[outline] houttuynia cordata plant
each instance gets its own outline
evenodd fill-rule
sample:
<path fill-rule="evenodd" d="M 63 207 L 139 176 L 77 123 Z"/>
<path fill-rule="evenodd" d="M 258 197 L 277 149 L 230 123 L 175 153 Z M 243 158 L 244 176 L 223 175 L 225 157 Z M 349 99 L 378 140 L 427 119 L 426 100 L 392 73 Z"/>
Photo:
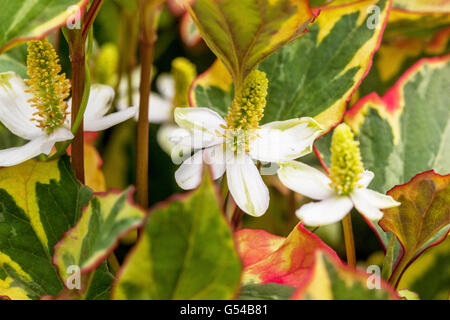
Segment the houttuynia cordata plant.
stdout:
<path fill-rule="evenodd" d="M 71 0 L 0 0 L 0 300 L 314 300 L 331 299 L 386 300 L 449 299 L 450 221 L 450 1 L 441 0 Z M 199 309 L 186 307 L 175 309 L 177 315 L 199 315 Z M 251 312 L 266 312 L 255 304 Z"/>

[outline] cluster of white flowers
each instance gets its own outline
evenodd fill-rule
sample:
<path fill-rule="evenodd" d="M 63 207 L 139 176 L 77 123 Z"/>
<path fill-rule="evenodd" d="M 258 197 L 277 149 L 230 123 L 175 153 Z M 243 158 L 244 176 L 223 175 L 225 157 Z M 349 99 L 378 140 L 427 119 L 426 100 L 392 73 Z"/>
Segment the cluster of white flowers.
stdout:
<path fill-rule="evenodd" d="M 374 176 L 372 172 L 363 170 L 359 149 L 349 128 L 344 124 L 337 127 L 333 136 L 331 172 L 328 176 L 316 169 L 295 160 L 311 152 L 315 139 L 323 133 L 321 126 L 313 119 L 308 117 L 273 122 L 258 126 L 265 108 L 268 82 L 264 73 L 258 71 L 252 72 L 230 107 L 226 120 L 210 108 L 187 107 L 187 91 L 195 71 L 187 61 L 179 60 L 177 64 L 180 71 L 178 83 L 170 76 L 164 75 L 158 78 L 157 85 L 161 95 L 152 92 L 150 97 L 149 122 L 163 124 L 158 134 L 158 140 L 165 151 L 172 155 L 173 161 L 185 160 L 174 175 L 179 187 L 187 190 L 197 188 L 201 181 L 203 164 L 208 164 L 212 170 L 213 179 L 218 179 L 226 173 L 228 188 L 236 204 L 246 213 L 258 217 L 267 211 L 269 204 L 269 191 L 261 176 L 260 169 L 261 164 L 275 163 L 279 179 L 287 188 L 320 202 L 311 202 L 297 210 L 297 215 L 305 224 L 313 226 L 333 223 L 342 219 L 354 207 L 370 220 L 379 220 L 383 214 L 380 209 L 400 205 L 390 197 L 371 190 L 367 188 Z M 0 121 L 14 134 L 30 141 L 23 146 L 0 151 L 0 166 L 13 166 L 43 153 L 49 155 L 55 143 L 73 139 L 73 135 L 70 129 L 71 115 L 71 100 L 52 102 L 49 96 L 34 97 L 32 80 L 25 81 L 14 72 L 0 74 Z M 120 85 L 119 112 L 107 114 L 114 99 L 114 91 L 109 85 L 92 85 L 84 117 L 84 127 L 86 131 L 101 131 L 133 117 L 138 118 L 138 107 L 128 107 L 125 96 L 125 88 Z M 59 87 L 63 99 L 66 95 L 66 83 L 64 78 Z M 132 94 L 133 104 L 138 105 L 139 94 L 136 89 Z M 40 71 L 40 59 L 33 67 Z M 56 75 L 60 69 L 57 65 L 52 72 Z M 35 81 L 37 89 L 43 82 Z M 51 120 L 56 115 L 63 120 Z M 184 105 L 174 109 L 177 103 Z M 38 48 L 47 48 L 45 43 Z"/>

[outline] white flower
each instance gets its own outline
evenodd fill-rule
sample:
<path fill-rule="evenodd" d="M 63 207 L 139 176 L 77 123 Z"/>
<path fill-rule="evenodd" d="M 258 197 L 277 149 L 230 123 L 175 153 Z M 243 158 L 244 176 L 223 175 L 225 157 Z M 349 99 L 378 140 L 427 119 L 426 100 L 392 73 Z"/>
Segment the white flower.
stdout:
<path fill-rule="evenodd" d="M 71 101 L 67 102 L 69 106 L 68 110 L 69 114 L 64 126 L 56 129 L 49 135 L 44 129 L 37 126 L 37 122 L 33 120 L 40 117 L 36 115 L 37 109 L 28 102 L 34 95 L 27 91 L 28 87 L 20 76 L 12 72 L 8 72 L 0 74 L 0 120 L 13 134 L 30 141 L 23 146 L 0 150 L 0 166 L 13 166 L 37 156 L 43 153 L 47 155 L 50 153 L 55 143 L 73 139 L 73 135 L 70 129 L 70 111 Z M 106 115 L 111 105 L 114 95 L 113 89 L 107 86 L 99 85 L 93 85 L 90 94 L 89 100 L 84 117 L 85 124 L 84 125 L 86 131 L 96 131 L 103 130 L 133 117 L 137 111 L 136 107 L 123 111 Z"/>
<path fill-rule="evenodd" d="M 322 131 L 319 125 L 311 118 L 303 118 L 272 122 L 264 125 L 250 133 L 248 150 L 244 152 L 236 152 L 235 140 L 227 138 L 226 121 L 216 112 L 208 108 L 175 108 L 175 122 L 190 133 L 190 137 L 186 137 L 179 143 L 190 146 L 197 150 L 192 157 L 184 161 L 175 174 L 176 180 L 180 187 L 187 190 L 196 188 L 200 183 L 202 175 L 202 161 L 208 163 L 212 169 L 213 179 L 219 179 L 226 171 L 228 187 L 237 205 L 248 214 L 255 216 L 262 216 L 269 206 L 269 192 L 253 160 L 258 160 L 264 162 L 284 162 L 298 158 L 310 152 L 314 141 Z"/>
<path fill-rule="evenodd" d="M 156 81 L 157 90 L 161 93 L 151 92 L 149 100 L 150 101 L 148 118 L 150 123 L 158 124 L 162 124 L 157 133 L 157 142 L 168 155 L 181 153 L 181 154 L 190 152 L 190 148 L 180 146 L 178 143 L 179 139 L 176 137 L 189 135 L 188 132 L 180 128 L 172 123 L 173 100 L 175 95 L 175 83 L 173 77 L 169 74 L 161 74 Z M 117 106 L 119 110 L 125 110 L 128 106 L 128 95 L 127 97 L 128 87 L 125 80 L 120 82 L 119 89 L 119 98 Z M 140 97 L 139 92 L 140 72 L 134 71 L 132 78 L 132 91 L 133 105 L 138 106 Z M 138 112 L 135 119 L 138 120 Z"/>
<path fill-rule="evenodd" d="M 334 188 L 331 187 L 332 180 L 326 175 L 318 170 L 307 165 L 296 161 L 290 161 L 280 165 L 278 172 L 278 176 L 283 184 L 291 190 L 315 200 L 321 200 L 318 202 L 311 202 L 304 205 L 296 211 L 296 214 L 306 225 L 313 226 L 325 225 L 334 223 L 344 218 L 351 210 L 354 207 L 369 220 L 377 221 L 382 218 L 383 214 L 380 209 L 392 208 L 401 204 L 390 197 L 367 188 L 374 176 L 372 172 L 367 170 L 362 173 L 354 188 L 349 195 L 339 195 Z"/>

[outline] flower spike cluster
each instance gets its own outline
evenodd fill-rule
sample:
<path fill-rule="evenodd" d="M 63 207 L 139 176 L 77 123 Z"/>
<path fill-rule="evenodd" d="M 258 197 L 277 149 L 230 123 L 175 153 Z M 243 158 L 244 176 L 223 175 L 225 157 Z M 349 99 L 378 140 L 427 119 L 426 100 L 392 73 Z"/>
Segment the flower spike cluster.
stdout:
<path fill-rule="evenodd" d="M 259 122 L 263 117 L 266 104 L 266 99 L 268 87 L 268 80 L 265 73 L 258 70 L 254 70 L 249 74 L 245 80 L 242 88 L 236 95 L 231 106 L 228 111 L 227 122 L 227 129 L 234 129 L 246 131 L 250 129 L 259 129 Z"/>
<path fill-rule="evenodd" d="M 179 186 L 184 189 L 194 189 L 200 184 L 202 173 L 202 163 L 205 162 L 212 167 L 213 179 L 218 179 L 226 173 L 229 190 L 231 195 L 238 206 L 245 212 L 253 216 L 262 216 L 266 211 L 269 204 L 269 192 L 254 161 L 271 162 L 278 163 L 296 159 L 312 151 L 312 145 L 315 139 L 323 132 L 321 127 L 311 118 L 301 118 L 272 122 L 260 126 L 259 122 L 263 118 L 268 86 L 268 81 L 264 72 L 256 71 L 250 73 L 245 80 L 242 88 L 237 91 L 226 120 L 216 112 L 208 108 L 176 108 L 174 113 L 176 124 L 190 134 L 179 142 L 197 151 L 191 157 L 186 159 L 176 172 L 175 177 Z"/>
<path fill-rule="evenodd" d="M 283 163 L 278 171 L 278 175 L 282 183 L 291 190 L 318 201 L 307 203 L 297 210 L 296 214 L 306 225 L 315 226 L 331 224 L 343 219 L 354 207 L 369 220 L 377 221 L 382 218 L 383 212 L 379 209 L 384 209 L 401 205 L 389 196 L 374 191 L 367 188 L 374 177 L 373 173 L 369 171 L 364 171 L 359 148 L 349 127 L 345 124 L 340 124 L 334 131 L 331 148 L 332 158 L 332 165 L 329 176 L 316 169 L 302 163 L 294 161 Z"/>
<path fill-rule="evenodd" d="M 14 134 L 29 141 L 23 146 L 0 150 L 0 167 L 13 166 L 42 154 L 49 155 L 56 143 L 74 139 L 70 128 L 71 116 L 71 100 L 66 101 L 69 95 L 70 85 L 64 74 L 60 74 L 61 69 L 57 55 L 51 44 L 46 40 L 28 42 L 28 68 L 29 80 L 24 80 L 18 75 L 12 72 L 0 73 L 0 122 Z M 84 127 L 86 131 L 98 131 L 106 129 L 135 116 L 137 112 L 137 107 L 128 108 L 123 111 L 107 114 L 111 106 L 114 96 L 114 90 L 110 86 L 93 84 L 91 88 L 89 97 L 84 116 Z"/>
<path fill-rule="evenodd" d="M 57 128 L 62 127 L 66 119 L 68 106 L 65 100 L 69 97 L 71 88 L 69 80 L 67 80 L 64 73 L 60 75 L 61 69 L 58 57 L 55 50 L 48 40 L 45 39 L 41 41 L 37 40 L 28 42 L 28 52 L 27 63 L 29 79 L 24 82 L 30 87 L 26 91 L 32 93 L 33 97 L 29 101 L 33 107 L 37 109 L 32 120 L 38 123 L 38 127 L 44 129 L 49 135 Z"/>
<path fill-rule="evenodd" d="M 335 130 L 332 138 L 331 147 L 331 160 L 330 177 L 332 181 L 332 187 L 336 190 L 339 195 L 349 195 L 355 188 L 364 171 L 359 146 L 359 142 L 354 140 L 354 136 L 349 126 L 345 124 L 340 124 Z"/>

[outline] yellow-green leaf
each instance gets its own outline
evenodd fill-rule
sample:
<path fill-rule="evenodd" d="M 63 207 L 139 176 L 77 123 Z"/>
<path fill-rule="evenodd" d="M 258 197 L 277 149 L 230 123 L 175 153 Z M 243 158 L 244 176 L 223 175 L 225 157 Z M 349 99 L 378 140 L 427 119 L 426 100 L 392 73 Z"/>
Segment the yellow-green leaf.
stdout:
<path fill-rule="evenodd" d="M 345 266 L 334 258 L 322 251 L 317 251 L 316 258 L 312 274 L 305 284 L 305 286 L 296 292 L 291 299 L 320 300 L 393 300 L 400 298 L 388 284 L 383 281 L 375 279 L 376 275 L 367 274 L 351 267 Z"/>
<path fill-rule="evenodd" d="M 354 4 L 322 9 L 315 21 L 308 28 L 310 32 L 281 49 L 261 63 L 258 68 L 266 73 L 269 80 L 269 88 L 263 123 L 306 116 L 314 117 L 325 129 L 329 129 L 341 121 L 346 108 L 347 102 L 358 87 L 370 68 L 373 54 L 378 48 L 387 20 L 390 4 L 389 0 L 365 0 Z M 231 104 L 233 88 L 231 78 L 226 72 L 225 67 L 216 62 L 210 69 L 198 77 L 192 86 L 191 101 L 193 106 L 212 108 L 224 117 Z M 380 10 L 377 21 L 368 9 L 376 4 Z"/>
<path fill-rule="evenodd" d="M 45 295 L 57 296 L 64 286 L 51 262 L 55 245 L 66 231 L 75 225 L 80 216 L 82 206 L 86 205 L 91 195 L 91 191 L 76 181 L 71 171 L 68 157 L 50 162 L 42 162 L 31 160 L 17 166 L 0 169 L 0 296 L 6 296 L 12 299 L 36 299 Z"/>
<path fill-rule="evenodd" d="M 450 264 L 450 238 L 448 237 L 442 243 L 429 249 L 422 255 L 405 271 L 399 283 L 398 288 L 402 289 L 406 288 L 417 293 L 421 299 L 428 300 L 434 300 L 438 299 L 447 301 L 449 293 L 450 271 L 448 267 Z"/>
<path fill-rule="evenodd" d="M 286 44 L 302 35 L 306 30 L 307 25 L 312 21 L 313 16 L 307 0 L 198 0 L 187 7 L 202 37 L 211 49 L 224 64 L 233 76 L 236 86 L 241 84 L 249 72 L 253 69 L 265 58 Z"/>
<path fill-rule="evenodd" d="M 389 282 L 396 284 L 407 267 L 422 253 L 428 248 L 437 244 L 445 239 L 450 228 L 450 175 L 442 176 L 430 171 L 418 175 L 406 184 L 397 186 L 386 193 L 402 204 L 398 207 L 384 210 L 384 215 L 382 219 L 379 223 L 383 230 L 393 232 L 399 241 L 403 249 L 398 258 Z"/>
<path fill-rule="evenodd" d="M 118 244 L 119 239 L 124 236 L 133 229 L 138 227 L 143 221 L 145 213 L 134 205 L 132 201 L 132 190 L 122 192 L 113 192 L 96 194 L 91 200 L 89 204 L 84 210 L 80 219 L 76 226 L 65 234 L 61 240 L 57 243 L 53 260 L 58 269 L 61 278 L 66 282 L 70 275 L 65 272 L 69 267 L 75 265 L 79 267 L 81 275 L 88 273 L 93 270 L 105 260 Z"/>
<path fill-rule="evenodd" d="M 112 299 L 122 299 L 156 300 L 163 299 L 231 299 L 236 295 L 239 286 L 241 269 L 241 263 L 235 249 L 232 234 L 220 208 L 221 202 L 218 198 L 217 192 L 209 174 L 203 178 L 201 186 L 196 190 L 190 193 L 172 198 L 169 202 L 158 205 L 151 214 L 139 240 L 134 249 L 127 258 L 119 273 L 119 277 L 114 286 Z"/>
<path fill-rule="evenodd" d="M 81 15 L 90 0 L 38 0 L 21 0 L 17 1 L 5 0 L 0 0 L 0 54 L 19 44 L 32 39 L 42 38 L 53 30 L 62 26 L 69 22 L 74 23 L 71 18 L 78 12 Z"/>

